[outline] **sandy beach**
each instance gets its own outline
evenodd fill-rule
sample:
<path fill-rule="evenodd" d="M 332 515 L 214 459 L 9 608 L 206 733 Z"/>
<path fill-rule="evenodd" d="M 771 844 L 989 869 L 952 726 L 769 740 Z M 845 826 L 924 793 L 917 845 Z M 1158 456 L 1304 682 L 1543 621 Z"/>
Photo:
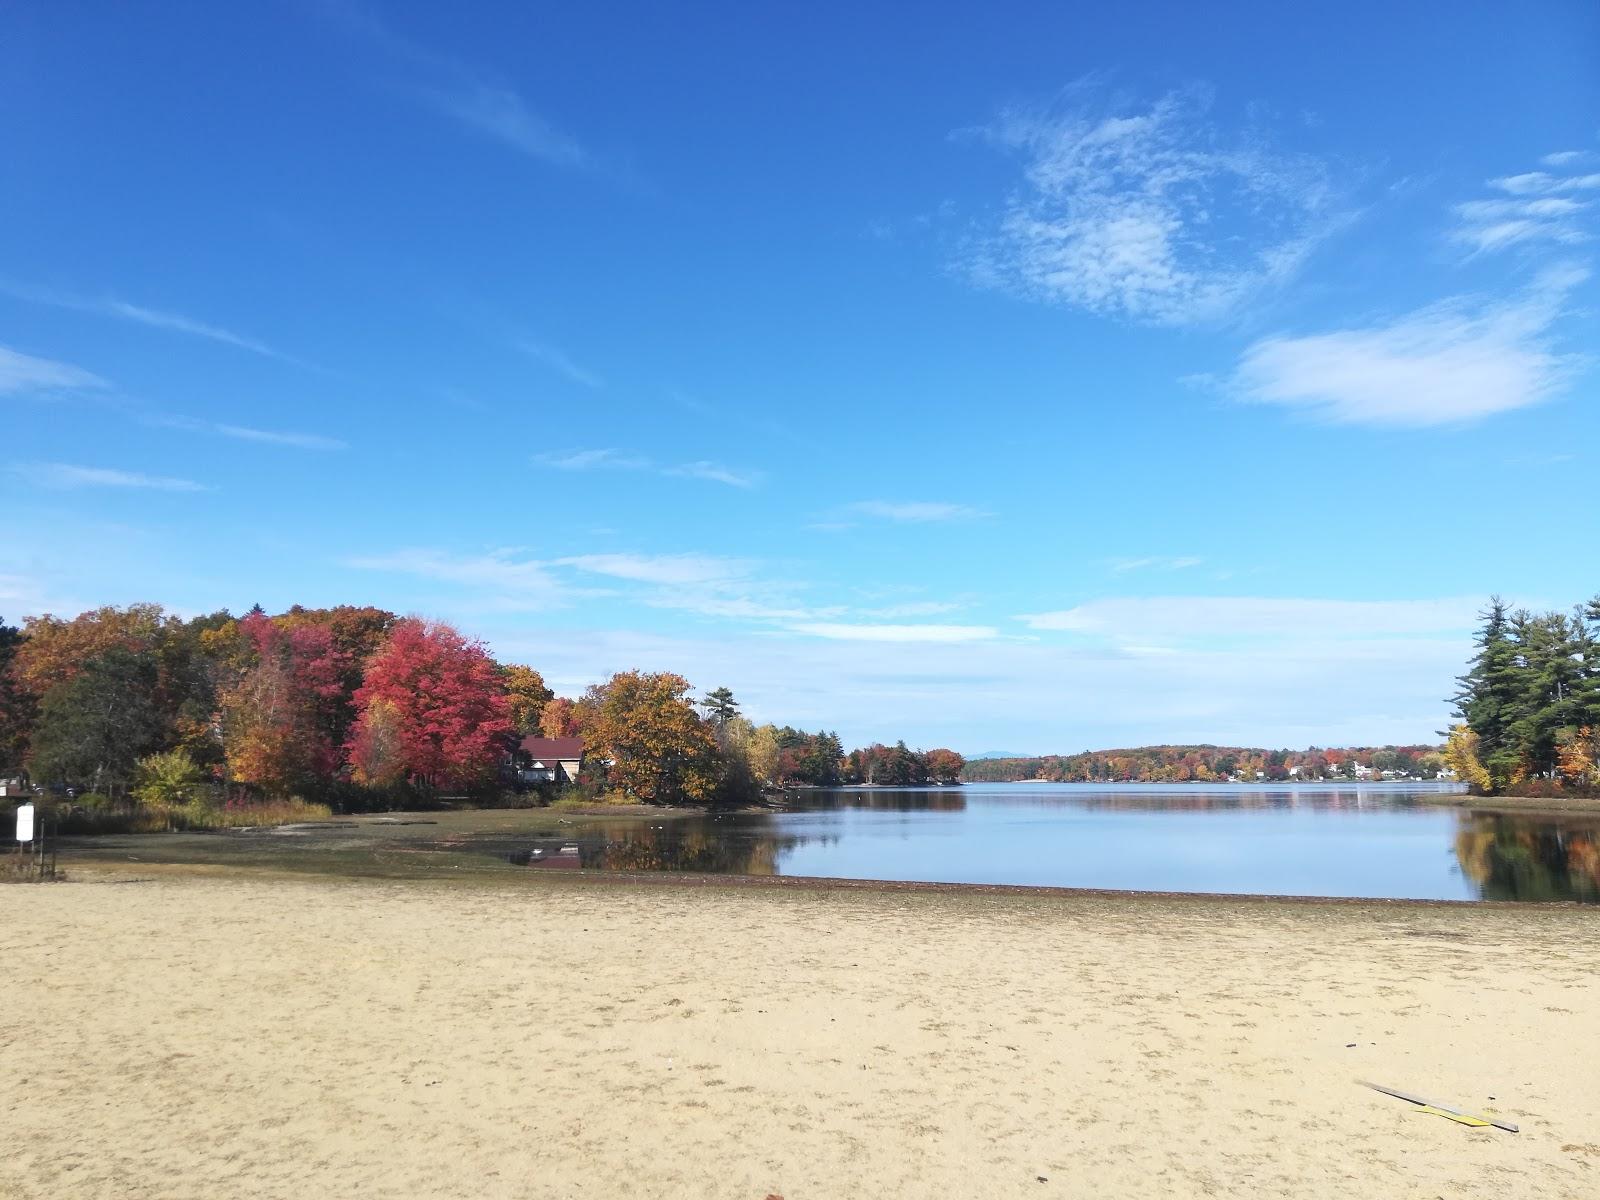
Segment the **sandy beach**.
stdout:
<path fill-rule="evenodd" d="M 1343 903 L 842 888 L 628 885 L 557 877 L 470 886 L 108 869 L 4 891 L 0 1194 L 10 1197 L 781 1197 L 976 1196 L 1592 1197 L 1600 1193 L 1600 912 L 1574 908 Z M 1364 1077 L 1520 1123 L 1521 1133 L 1466 1128 L 1356 1085 Z"/>

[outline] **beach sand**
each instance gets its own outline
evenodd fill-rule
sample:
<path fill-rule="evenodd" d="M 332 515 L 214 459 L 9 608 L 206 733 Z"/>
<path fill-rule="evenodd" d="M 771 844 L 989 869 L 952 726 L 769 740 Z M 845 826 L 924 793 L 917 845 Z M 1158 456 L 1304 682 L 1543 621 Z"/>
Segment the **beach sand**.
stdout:
<path fill-rule="evenodd" d="M 125 871 L 81 874 L 65 884 L 6 887 L 0 941 L 0 1196 L 31 1197 L 785 1197 L 1528 1197 L 1590 1199 L 1600 1195 L 1600 917 L 1596 910 L 718 885 L 633 885 L 548 876 L 512 884 L 443 884 Z M 1466 1128 L 1356 1085 L 1359 1076 L 1513 1120 L 1521 1133 Z"/>

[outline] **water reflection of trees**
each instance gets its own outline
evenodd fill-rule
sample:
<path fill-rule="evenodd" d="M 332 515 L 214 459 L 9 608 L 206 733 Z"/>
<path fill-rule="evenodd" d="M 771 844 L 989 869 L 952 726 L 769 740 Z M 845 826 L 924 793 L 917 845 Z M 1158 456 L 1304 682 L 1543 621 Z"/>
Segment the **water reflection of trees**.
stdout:
<path fill-rule="evenodd" d="M 1038 792 L 1006 791 L 1003 802 L 1006 806 L 1131 811 L 1210 811 L 1311 809 L 1318 810 L 1370 810 L 1412 806 L 1420 802 L 1406 791 L 1348 788 L 1269 789 L 1206 791 L 1189 785 L 1164 789 L 1075 790 L 1070 792 L 1040 788 Z M 986 797 L 980 789 L 969 789 L 976 800 Z"/>
<path fill-rule="evenodd" d="M 737 825 L 710 820 L 677 820 L 654 826 L 612 833 L 602 840 L 579 840 L 583 867 L 624 871 L 657 871 L 765 875 L 776 875 L 781 853 L 809 839 L 794 835 L 778 835 L 766 823 Z"/>
<path fill-rule="evenodd" d="M 1600 825 L 1533 821 L 1519 816 L 1477 813 L 1464 815 L 1454 841 L 1462 872 L 1476 885 L 1482 898 L 1513 900 L 1576 900 L 1600 903 Z"/>
<path fill-rule="evenodd" d="M 910 812 L 915 811 L 935 811 L 956 812 L 965 810 L 967 802 L 964 792 L 956 788 L 935 788 L 931 789 L 834 789 L 787 793 L 786 800 L 792 807 L 805 810 L 848 809 L 852 810 Z"/>

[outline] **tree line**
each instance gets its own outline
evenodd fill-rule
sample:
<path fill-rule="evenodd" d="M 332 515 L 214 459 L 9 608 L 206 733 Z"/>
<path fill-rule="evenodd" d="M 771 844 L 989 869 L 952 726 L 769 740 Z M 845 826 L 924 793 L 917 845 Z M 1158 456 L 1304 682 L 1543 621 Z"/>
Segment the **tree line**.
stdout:
<path fill-rule="evenodd" d="M 1315 746 L 1302 751 L 1201 745 L 1154 746 L 1035 757 L 976 760 L 966 764 L 962 777 L 971 782 L 1008 782 L 1031 780 L 1058 782 L 1271 782 L 1340 780 L 1366 778 L 1436 778 L 1446 764 L 1437 746 L 1418 745 L 1322 749 Z"/>
<path fill-rule="evenodd" d="M 1460 777 L 1483 793 L 1600 794 L 1600 600 L 1599 596 L 1564 613 L 1512 610 L 1498 597 L 1493 597 L 1482 614 L 1474 654 L 1453 698 L 1457 723 L 1449 730 L 1445 754 Z"/>
<path fill-rule="evenodd" d="M 766 787 L 802 784 L 955 782 L 962 764 L 959 754 L 874 745 L 846 754 L 836 734 L 749 723 L 726 687 L 696 700 L 686 678 L 667 672 L 622 671 L 575 697 L 557 697 L 532 665 L 497 662 L 483 645 L 446 624 L 405 617 L 374 607 L 293 608 L 273 616 L 256 607 L 239 618 L 225 611 L 185 619 L 150 603 L 94 609 L 73 617 L 33 616 L 19 628 L 0 623 L 0 777 L 23 776 L 51 790 L 84 792 L 100 803 L 195 810 L 292 796 L 345 811 L 399 806 L 449 795 L 486 800 L 514 782 L 518 744 L 527 735 L 583 737 L 588 755 L 581 787 L 588 793 L 651 803 L 737 804 L 755 800 Z"/>

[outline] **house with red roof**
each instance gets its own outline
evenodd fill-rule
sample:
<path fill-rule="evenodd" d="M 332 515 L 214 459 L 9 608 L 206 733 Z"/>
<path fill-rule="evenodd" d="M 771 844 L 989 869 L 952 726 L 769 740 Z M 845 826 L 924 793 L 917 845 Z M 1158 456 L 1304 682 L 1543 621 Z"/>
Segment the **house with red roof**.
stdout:
<path fill-rule="evenodd" d="M 578 737 L 553 738 L 534 736 L 527 736 L 522 739 L 516 751 L 516 770 L 519 783 L 556 783 L 575 782 L 581 769 L 584 753 L 584 740 Z"/>

